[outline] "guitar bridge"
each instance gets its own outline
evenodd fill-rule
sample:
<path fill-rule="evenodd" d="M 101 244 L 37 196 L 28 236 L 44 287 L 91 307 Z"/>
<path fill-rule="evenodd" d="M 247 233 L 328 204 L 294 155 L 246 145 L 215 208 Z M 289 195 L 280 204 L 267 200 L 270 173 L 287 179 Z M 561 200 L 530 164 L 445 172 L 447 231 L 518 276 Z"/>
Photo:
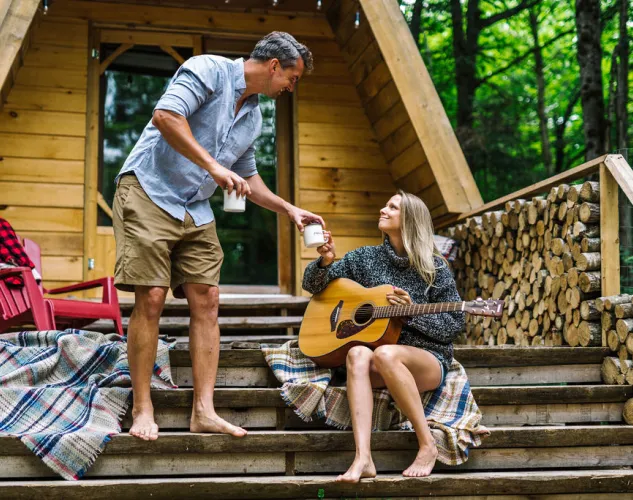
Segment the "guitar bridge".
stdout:
<path fill-rule="evenodd" d="M 330 317 L 331 329 L 330 331 L 332 332 L 336 330 L 336 325 L 337 325 L 340 314 L 340 312 L 343 306 L 343 301 L 341 300 L 333 310 Z"/>

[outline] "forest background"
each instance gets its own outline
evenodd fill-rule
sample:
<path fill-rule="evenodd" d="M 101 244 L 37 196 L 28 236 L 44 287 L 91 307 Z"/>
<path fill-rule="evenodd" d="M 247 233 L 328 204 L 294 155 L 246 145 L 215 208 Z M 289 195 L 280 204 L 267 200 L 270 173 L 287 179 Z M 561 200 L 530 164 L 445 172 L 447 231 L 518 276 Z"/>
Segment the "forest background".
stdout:
<path fill-rule="evenodd" d="M 633 129 L 627 117 L 633 114 L 633 99 L 630 91 L 633 75 L 629 61 L 633 11 L 632 0 L 399 0 L 401 8 L 460 142 L 484 200 L 489 201 L 568 169 L 606 153 L 613 153 L 629 147 Z M 632 150 L 628 162 L 633 160 Z"/>

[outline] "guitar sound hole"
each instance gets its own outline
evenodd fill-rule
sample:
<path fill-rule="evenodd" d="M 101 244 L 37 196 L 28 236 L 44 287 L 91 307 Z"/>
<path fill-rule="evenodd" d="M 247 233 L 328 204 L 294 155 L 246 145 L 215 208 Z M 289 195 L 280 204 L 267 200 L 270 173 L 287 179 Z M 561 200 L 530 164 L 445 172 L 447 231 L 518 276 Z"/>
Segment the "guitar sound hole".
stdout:
<path fill-rule="evenodd" d="M 362 325 L 368 322 L 372 319 L 372 316 L 374 308 L 371 304 L 363 304 L 356 310 L 354 316 L 354 320 L 357 324 Z"/>

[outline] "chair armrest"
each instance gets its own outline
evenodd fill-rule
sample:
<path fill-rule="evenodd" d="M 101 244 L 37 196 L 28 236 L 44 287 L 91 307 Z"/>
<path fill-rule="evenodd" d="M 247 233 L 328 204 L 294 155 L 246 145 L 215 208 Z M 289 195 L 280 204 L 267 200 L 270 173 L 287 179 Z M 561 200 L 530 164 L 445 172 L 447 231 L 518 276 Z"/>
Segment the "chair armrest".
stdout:
<path fill-rule="evenodd" d="M 31 268 L 27 267 L 9 267 L 11 268 L 6 268 L 0 269 L 0 279 L 1 279 L 12 276 L 17 275 L 23 274 L 25 272 L 32 272 Z"/>
<path fill-rule="evenodd" d="M 90 289 L 98 287 L 105 287 L 107 283 L 108 278 L 104 277 L 99 279 L 94 280 L 80 283 L 50 290 L 44 288 L 44 293 L 53 295 L 57 294 L 66 293 L 74 291 L 78 291 Z"/>

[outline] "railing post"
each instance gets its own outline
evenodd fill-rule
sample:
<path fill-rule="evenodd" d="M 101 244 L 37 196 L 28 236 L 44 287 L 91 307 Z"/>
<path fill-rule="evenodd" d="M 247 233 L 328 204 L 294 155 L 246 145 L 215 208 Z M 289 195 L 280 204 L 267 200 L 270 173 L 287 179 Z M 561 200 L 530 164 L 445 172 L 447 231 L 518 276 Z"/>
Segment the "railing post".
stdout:
<path fill-rule="evenodd" d="M 601 248 L 601 296 L 619 295 L 620 291 L 620 253 L 619 228 L 618 184 L 606 165 L 602 164 L 600 168 L 600 226 Z M 606 335 L 603 329 L 602 340 L 602 345 L 606 346 Z"/>

